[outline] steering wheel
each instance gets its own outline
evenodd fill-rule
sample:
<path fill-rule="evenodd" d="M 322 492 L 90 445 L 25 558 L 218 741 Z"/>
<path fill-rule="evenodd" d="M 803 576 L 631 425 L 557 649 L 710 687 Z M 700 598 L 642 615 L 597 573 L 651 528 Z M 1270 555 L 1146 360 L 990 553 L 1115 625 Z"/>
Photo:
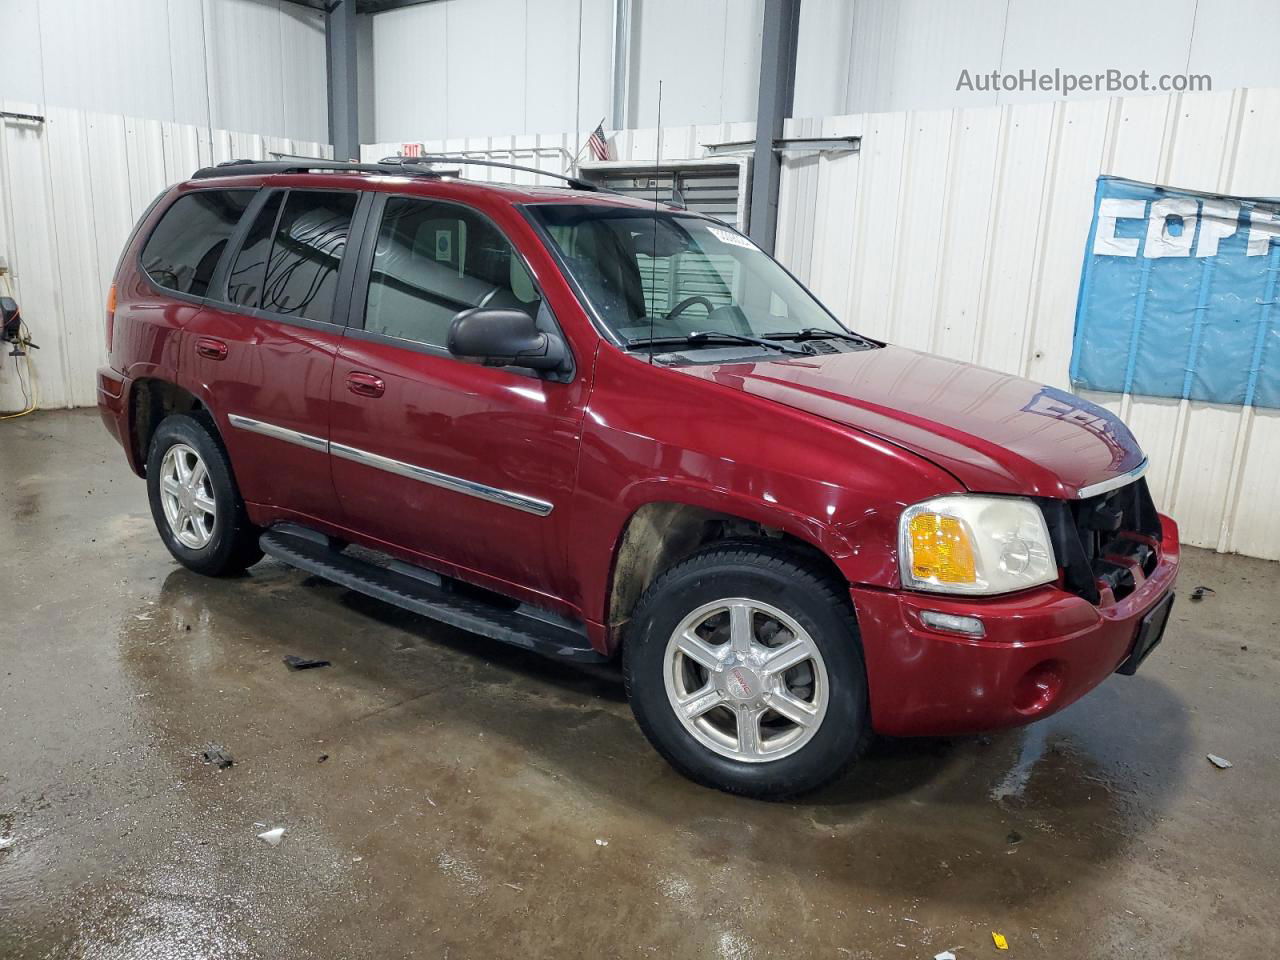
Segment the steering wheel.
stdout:
<path fill-rule="evenodd" d="M 715 309 L 714 305 L 707 297 L 700 295 L 694 295 L 684 299 L 675 305 L 668 313 L 665 319 L 670 320 L 675 318 L 689 307 L 699 303 L 704 305 L 709 314 Z"/>

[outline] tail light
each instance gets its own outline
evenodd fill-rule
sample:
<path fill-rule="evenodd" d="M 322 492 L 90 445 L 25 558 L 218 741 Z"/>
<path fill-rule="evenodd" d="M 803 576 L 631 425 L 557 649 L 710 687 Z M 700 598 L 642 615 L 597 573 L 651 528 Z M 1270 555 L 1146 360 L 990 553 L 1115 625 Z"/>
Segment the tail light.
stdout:
<path fill-rule="evenodd" d="M 107 352 L 111 352 L 112 345 L 114 326 L 114 316 L 116 308 L 116 286 L 113 282 L 109 287 L 107 296 L 106 311 L 106 320 L 105 335 Z"/>

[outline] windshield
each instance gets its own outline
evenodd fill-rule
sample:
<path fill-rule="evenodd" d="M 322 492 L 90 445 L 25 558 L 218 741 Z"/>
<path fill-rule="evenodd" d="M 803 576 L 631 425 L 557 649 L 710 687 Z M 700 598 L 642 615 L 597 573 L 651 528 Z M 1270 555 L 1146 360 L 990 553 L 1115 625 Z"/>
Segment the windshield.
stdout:
<path fill-rule="evenodd" d="M 628 346 L 641 346 L 653 339 L 660 345 L 695 335 L 721 346 L 731 337 L 753 352 L 761 349 L 743 338 L 793 337 L 801 332 L 849 336 L 843 327 L 775 261 L 736 231 L 701 217 L 670 212 L 579 204 L 535 204 L 526 208 L 551 237 L 568 270 L 602 321 Z"/>

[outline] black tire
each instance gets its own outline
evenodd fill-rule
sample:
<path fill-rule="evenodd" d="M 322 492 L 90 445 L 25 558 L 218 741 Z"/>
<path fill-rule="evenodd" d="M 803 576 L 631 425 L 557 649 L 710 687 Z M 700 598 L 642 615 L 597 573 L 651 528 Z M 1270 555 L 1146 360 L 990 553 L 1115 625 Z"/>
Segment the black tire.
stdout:
<path fill-rule="evenodd" d="M 779 800 L 812 791 L 836 779 L 865 752 L 872 738 L 867 699 L 867 683 L 859 633 L 846 588 L 819 567 L 782 548 L 756 543 L 716 545 L 696 554 L 666 571 L 650 586 L 638 603 L 624 643 L 623 665 L 626 690 L 637 722 L 654 747 L 676 770 L 699 784 L 752 798 Z M 775 760 L 747 762 L 720 755 L 695 738 L 676 714 L 665 687 L 666 650 L 669 639 L 684 618 L 703 605 L 734 597 L 763 601 L 784 612 L 809 633 L 825 665 L 829 686 L 828 705 L 816 732 L 796 752 Z"/>
<path fill-rule="evenodd" d="M 203 413 L 172 414 L 159 424 L 151 440 L 147 463 L 147 487 L 152 514 L 160 536 L 175 559 L 191 570 L 209 576 L 226 576 L 241 573 L 264 556 L 257 542 L 261 531 L 250 523 L 224 448 L 211 421 Z M 215 507 L 211 536 L 206 544 L 196 550 L 182 543 L 175 534 L 166 516 L 161 497 L 161 475 L 164 456 L 177 443 L 184 444 L 196 452 L 207 470 Z"/>

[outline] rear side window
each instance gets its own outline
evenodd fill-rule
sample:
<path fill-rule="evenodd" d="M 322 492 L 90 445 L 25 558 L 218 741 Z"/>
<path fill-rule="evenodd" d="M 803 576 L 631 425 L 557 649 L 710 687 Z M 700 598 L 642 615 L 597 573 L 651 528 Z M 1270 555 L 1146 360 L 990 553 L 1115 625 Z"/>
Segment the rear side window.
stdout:
<path fill-rule="evenodd" d="M 358 198 L 356 192 L 289 191 L 275 224 L 259 297 L 248 291 L 240 291 L 242 305 L 259 306 L 265 311 L 324 322 L 334 322 L 332 314 L 338 273 Z M 254 252 L 247 245 L 244 252 L 250 256 L 244 267 L 250 275 Z M 261 226 L 256 222 L 246 244 L 252 244 Z M 271 208 L 269 203 L 263 213 L 267 215 Z M 235 270 L 240 267 L 238 256 Z"/>
<path fill-rule="evenodd" d="M 247 235 L 228 276 L 228 300 L 233 304 L 255 308 L 259 307 L 268 258 L 271 248 L 272 239 L 284 194 L 279 192 L 271 195 L 254 221 Z"/>
<path fill-rule="evenodd" d="M 142 252 L 142 264 L 151 281 L 164 288 L 197 297 L 204 297 L 217 264 L 231 236 L 255 193 L 250 190 L 208 190 L 189 193 L 181 197 L 169 208 L 149 238 Z"/>

